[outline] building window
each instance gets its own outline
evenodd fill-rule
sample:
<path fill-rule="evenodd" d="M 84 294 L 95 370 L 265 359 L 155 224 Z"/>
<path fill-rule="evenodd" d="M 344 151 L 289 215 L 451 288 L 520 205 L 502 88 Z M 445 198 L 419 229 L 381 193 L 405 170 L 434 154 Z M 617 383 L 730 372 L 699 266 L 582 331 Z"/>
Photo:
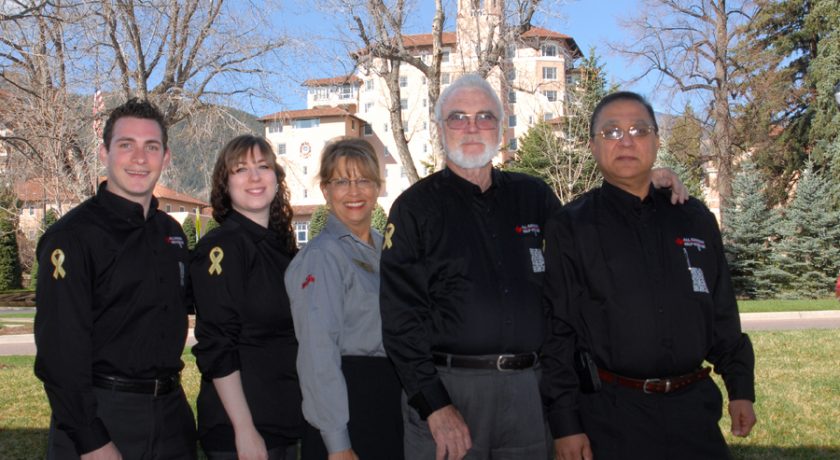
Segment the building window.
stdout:
<path fill-rule="evenodd" d="M 517 122 L 516 117 L 516 115 L 510 115 L 508 118 L 508 127 L 515 127 Z"/>
<path fill-rule="evenodd" d="M 303 198 L 307 198 L 308 196 L 308 189 L 304 188 L 303 191 Z"/>
<path fill-rule="evenodd" d="M 329 88 L 325 87 L 318 87 L 311 90 L 313 97 L 315 101 L 325 100 L 329 98 Z"/>
<path fill-rule="evenodd" d="M 30 216 L 34 215 L 34 206 L 30 205 L 28 211 Z"/>
<path fill-rule="evenodd" d="M 428 129 L 428 125 L 427 121 L 423 121 L 422 126 L 423 131 Z"/>
<path fill-rule="evenodd" d="M 183 206 L 179 206 L 179 212 L 185 212 L 185 207 Z"/>
<path fill-rule="evenodd" d="M 408 80 L 407 76 L 400 76 L 399 79 L 399 86 L 404 88 L 407 87 L 408 87 Z"/>
<path fill-rule="evenodd" d="M 543 116 L 543 120 L 546 121 L 548 121 L 554 119 L 555 117 L 554 113 L 545 113 Z"/>
<path fill-rule="evenodd" d="M 408 100 L 406 99 L 401 99 L 400 102 L 400 109 L 403 110 L 407 110 L 408 106 Z"/>
<path fill-rule="evenodd" d="M 383 126 L 383 131 L 387 133 L 389 129 L 387 128 L 389 128 L 388 123 L 384 123 Z"/>
<path fill-rule="evenodd" d="M 440 78 L 441 84 L 444 85 L 448 85 L 450 82 L 450 77 L 449 73 L 441 73 Z"/>
<path fill-rule="evenodd" d="M 372 109 L 373 105 L 374 104 L 369 102 L 364 104 L 364 113 L 370 112 L 369 111 Z"/>
<path fill-rule="evenodd" d="M 303 166 L 302 171 L 303 174 L 306 175 L 308 174 L 308 168 L 307 166 Z"/>
<path fill-rule="evenodd" d="M 542 72 L 542 76 L 544 80 L 556 80 L 557 78 L 557 68 L 555 67 L 543 67 Z"/>
<path fill-rule="evenodd" d="M 555 90 L 546 90 L 542 92 L 545 97 L 546 97 L 549 102 L 556 102 L 557 100 L 557 91 Z"/>
<path fill-rule="evenodd" d="M 512 104 L 517 102 L 516 95 L 517 94 L 515 90 L 510 90 L 508 94 L 508 102 Z"/>
<path fill-rule="evenodd" d="M 171 213 L 171 204 L 166 204 L 165 207 L 165 212 L 169 213 L 170 211 Z"/>
<path fill-rule="evenodd" d="M 450 50 L 443 50 L 442 55 L 441 62 L 444 63 L 448 63 L 450 60 Z"/>
<path fill-rule="evenodd" d="M 383 155 L 386 157 L 390 157 L 391 155 L 389 150 L 388 147 L 384 147 Z"/>
<path fill-rule="evenodd" d="M 422 107 L 426 108 L 427 106 L 427 99 L 423 98 L 425 99 L 422 99 Z"/>
<path fill-rule="evenodd" d="M 518 145 L 517 140 L 516 138 L 509 139 L 508 150 L 514 151 L 518 149 Z"/>
<path fill-rule="evenodd" d="M 283 125 L 282 121 L 273 121 L 268 124 L 268 130 L 269 134 L 276 133 L 281 133 L 282 131 Z"/>
<path fill-rule="evenodd" d="M 424 143 L 423 146 L 423 153 L 427 153 L 428 148 L 427 144 Z"/>
<path fill-rule="evenodd" d="M 299 119 L 294 121 L 293 125 L 295 129 L 302 129 L 316 127 L 320 125 L 320 118 L 310 118 L 308 119 Z"/>
<path fill-rule="evenodd" d="M 298 245 L 305 245 L 308 241 L 308 230 L 309 222 L 295 222 L 295 232 Z"/>
<path fill-rule="evenodd" d="M 400 166 L 400 177 L 402 178 L 406 178 L 407 176 L 407 174 L 404 167 L 402 166 Z"/>
<path fill-rule="evenodd" d="M 511 58 L 515 57 L 516 53 L 516 49 L 515 45 L 509 43 L 506 47 L 506 56 L 507 58 Z"/>
<path fill-rule="evenodd" d="M 351 119 L 351 129 L 355 130 L 356 128 L 356 123 L 354 119 Z"/>
<path fill-rule="evenodd" d="M 351 85 L 342 85 L 340 88 L 339 95 L 339 99 L 343 100 L 352 99 L 353 95 L 353 90 Z"/>
<path fill-rule="evenodd" d="M 277 146 L 277 155 L 285 155 L 286 153 L 286 144 L 284 143 L 279 143 Z"/>
<path fill-rule="evenodd" d="M 556 57 L 557 55 L 557 46 L 553 44 L 543 44 L 541 48 L 542 56 L 547 57 Z"/>
<path fill-rule="evenodd" d="M 368 123 L 365 123 L 363 127 L 363 133 L 365 136 L 369 136 L 373 134 L 372 126 Z"/>
<path fill-rule="evenodd" d="M 365 81 L 365 90 L 369 91 L 374 89 L 374 80 L 372 79 Z"/>
<path fill-rule="evenodd" d="M 506 76 L 508 81 L 514 81 L 516 78 L 516 72 L 515 68 L 512 68 L 506 72 Z"/>
<path fill-rule="evenodd" d="M 424 85 L 428 84 L 427 83 L 426 77 L 424 76 L 422 76 L 421 79 L 421 83 Z"/>

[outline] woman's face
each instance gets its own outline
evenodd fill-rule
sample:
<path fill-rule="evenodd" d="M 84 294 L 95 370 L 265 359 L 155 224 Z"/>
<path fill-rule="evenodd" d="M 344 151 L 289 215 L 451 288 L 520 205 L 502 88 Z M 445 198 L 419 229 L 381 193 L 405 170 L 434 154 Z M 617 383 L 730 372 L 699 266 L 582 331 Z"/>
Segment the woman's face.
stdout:
<path fill-rule="evenodd" d="M 352 231 L 357 229 L 365 231 L 370 227 L 372 214 L 379 192 L 379 185 L 375 180 L 362 176 L 361 171 L 355 161 L 347 161 L 347 157 L 339 157 L 332 175 L 327 183 L 321 186 L 325 199 L 331 210 L 338 219 Z"/>
<path fill-rule="evenodd" d="M 260 223 L 268 221 L 270 205 L 276 193 L 278 182 L 273 166 L 267 162 L 263 153 L 258 146 L 254 146 L 250 152 L 242 157 L 230 170 L 228 180 L 228 188 L 233 209 L 254 221 Z"/>

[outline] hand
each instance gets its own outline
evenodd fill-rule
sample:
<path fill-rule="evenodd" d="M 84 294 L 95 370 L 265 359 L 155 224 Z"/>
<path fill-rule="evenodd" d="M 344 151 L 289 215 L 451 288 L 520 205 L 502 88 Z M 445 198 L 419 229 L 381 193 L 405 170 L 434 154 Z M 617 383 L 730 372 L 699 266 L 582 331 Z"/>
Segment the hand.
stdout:
<path fill-rule="evenodd" d="M 235 429 L 235 442 L 237 454 L 239 460 L 267 460 L 268 456 L 267 449 L 264 440 L 254 426 L 252 425 L 247 427 Z"/>
<path fill-rule="evenodd" d="M 80 455 L 80 460 L 123 460 L 121 454 L 113 442 L 110 442 L 105 445 L 93 451 Z"/>
<path fill-rule="evenodd" d="M 352 449 L 345 450 L 329 454 L 328 456 L 328 460 L 359 460 L 359 458 Z"/>
<path fill-rule="evenodd" d="M 748 400 L 731 400 L 728 409 L 731 419 L 731 431 L 734 436 L 745 437 L 749 435 L 753 427 L 757 421 L 752 402 Z"/>
<path fill-rule="evenodd" d="M 469 430 L 460 413 L 454 406 L 450 404 L 433 412 L 427 419 L 430 430 L 437 447 L 435 460 L 460 460 L 464 458 L 472 445 Z"/>
<path fill-rule="evenodd" d="M 671 203 L 674 204 L 682 204 L 687 200 L 689 196 L 687 188 L 681 181 L 674 171 L 669 168 L 654 168 L 652 171 L 652 182 L 655 188 L 672 188 Z"/>
<path fill-rule="evenodd" d="M 594 458 L 587 435 L 581 433 L 558 438 L 554 440 L 555 460 L 591 460 Z"/>

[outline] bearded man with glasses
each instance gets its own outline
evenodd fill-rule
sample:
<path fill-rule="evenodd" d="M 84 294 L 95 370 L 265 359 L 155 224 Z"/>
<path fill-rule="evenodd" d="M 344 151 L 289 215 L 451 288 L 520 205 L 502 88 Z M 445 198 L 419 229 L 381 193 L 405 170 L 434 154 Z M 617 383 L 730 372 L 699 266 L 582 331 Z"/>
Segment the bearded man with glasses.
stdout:
<path fill-rule="evenodd" d="M 539 391 L 540 365 L 539 351 L 548 327 L 541 300 L 544 224 L 561 206 L 555 194 L 543 181 L 529 176 L 493 169 L 491 161 L 497 155 L 502 137 L 503 106 L 492 87 L 478 75 L 468 74 L 453 82 L 440 96 L 434 109 L 446 150 L 446 168 L 414 184 L 396 200 L 390 211 L 381 260 L 380 302 L 385 350 L 394 363 L 404 389 L 405 459 L 483 459 L 496 458 L 531 460 L 548 458 L 550 442 L 546 432 Z M 668 171 L 663 173 L 662 185 L 669 185 L 676 178 Z"/>
<path fill-rule="evenodd" d="M 592 113 L 590 128 L 590 147 L 604 178 L 603 185 L 568 205 L 548 223 L 546 233 L 545 300 L 551 316 L 551 331 L 543 350 L 543 394 L 551 432 L 555 440 L 555 459 L 657 459 L 722 459 L 731 457 L 718 425 L 722 410 L 722 396 L 703 363 L 708 360 L 723 377 L 729 395 L 732 435 L 747 436 L 755 423 L 754 356 L 750 340 L 741 330 L 737 306 L 715 216 L 699 201 L 691 197 L 683 206 L 672 206 L 661 192 L 651 186 L 652 167 L 659 147 L 658 128 L 652 107 L 644 98 L 632 92 L 620 92 L 605 96 Z"/>

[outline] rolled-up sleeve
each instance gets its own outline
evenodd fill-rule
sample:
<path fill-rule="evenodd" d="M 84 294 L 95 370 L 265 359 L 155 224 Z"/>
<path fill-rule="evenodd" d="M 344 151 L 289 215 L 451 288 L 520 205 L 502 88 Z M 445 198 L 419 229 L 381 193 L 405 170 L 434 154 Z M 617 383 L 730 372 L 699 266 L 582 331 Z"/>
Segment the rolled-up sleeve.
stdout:
<path fill-rule="evenodd" d="M 286 271 L 285 282 L 290 301 L 295 331 L 299 344 L 298 349 L 297 366 L 303 400 L 302 408 L 305 419 L 320 431 L 329 454 L 351 448 L 348 428 L 349 414 L 347 387 L 341 368 L 340 334 L 343 320 L 345 286 L 341 262 L 336 255 L 341 250 L 316 247 L 311 243 L 294 258 Z"/>

